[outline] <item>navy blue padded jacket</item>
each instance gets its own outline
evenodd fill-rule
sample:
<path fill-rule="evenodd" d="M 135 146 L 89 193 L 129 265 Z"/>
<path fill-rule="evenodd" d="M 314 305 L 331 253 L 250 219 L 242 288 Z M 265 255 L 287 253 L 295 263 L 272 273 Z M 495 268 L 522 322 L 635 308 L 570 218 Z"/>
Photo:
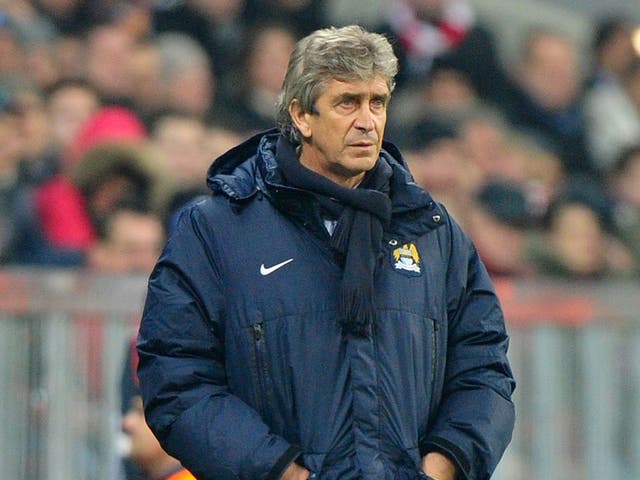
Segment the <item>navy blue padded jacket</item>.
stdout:
<path fill-rule="evenodd" d="M 471 242 L 451 217 L 426 191 L 414 183 L 397 148 L 385 142 L 381 153 L 394 169 L 391 183 L 392 221 L 386 232 L 375 280 L 378 321 L 372 338 L 344 337 L 335 317 L 342 262 L 332 250 L 314 197 L 284 185 L 275 162 L 279 133 L 271 131 L 256 136 L 221 156 L 209 169 L 208 183 L 213 194 L 190 205 L 183 212 L 151 276 L 137 345 L 140 358 L 139 371 L 147 421 L 165 449 L 201 480 L 278 478 L 294 459 L 323 480 L 426 478 L 420 471 L 420 458 L 432 449 L 446 454 L 456 463 L 460 479 L 488 480 L 510 440 L 514 423 L 514 409 L 511 397 L 515 385 L 507 358 L 508 339 L 499 302 L 486 271 Z"/>

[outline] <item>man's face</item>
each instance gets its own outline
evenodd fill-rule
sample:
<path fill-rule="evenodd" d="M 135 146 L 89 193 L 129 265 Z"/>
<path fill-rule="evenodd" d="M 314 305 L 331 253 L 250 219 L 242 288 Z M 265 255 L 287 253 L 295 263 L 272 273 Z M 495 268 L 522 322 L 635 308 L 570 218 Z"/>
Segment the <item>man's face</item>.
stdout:
<path fill-rule="evenodd" d="M 290 106 L 290 112 L 303 138 L 300 160 L 303 165 L 337 183 L 350 187 L 356 186 L 361 180 L 365 172 L 371 169 L 376 163 L 382 144 L 390 92 L 385 80 L 379 75 L 365 81 L 343 82 L 335 79 L 330 81 L 316 102 L 313 113 L 303 112 L 295 99 Z"/>

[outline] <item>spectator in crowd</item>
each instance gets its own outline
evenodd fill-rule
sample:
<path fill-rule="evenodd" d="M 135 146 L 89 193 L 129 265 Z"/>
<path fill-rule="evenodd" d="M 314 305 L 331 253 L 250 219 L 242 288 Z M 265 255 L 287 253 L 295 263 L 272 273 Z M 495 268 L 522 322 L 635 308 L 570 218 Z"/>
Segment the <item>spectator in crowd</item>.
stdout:
<path fill-rule="evenodd" d="M 130 480 L 196 480 L 191 473 L 182 467 L 179 461 L 167 454 L 162 448 L 146 422 L 143 409 L 143 404 L 136 372 L 138 361 L 135 340 L 127 343 L 125 354 L 125 360 L 121 374 L 120 386 L 122 418 L 122 428 L 126 439 L 123 451 L 124 457 L 141 471 L 129 470 L 127 477 Z"/>
<path fill-rule="evenodd" d="M 163 114 L 155 123 L 151 133 L 151 140 L 155 155 L 171 184 L 166 187 L 171 191 L 164 196 L 166 201 L 162 208 L 163 216 L 169 216 L 184 203 L 196 196 L 207 193 L 206 184 L 203 179 L 211 161 L 211 153 L 206 148 L 209 131 L 207 126 L 200 118 L 179 112 Z"/>
<path fill-rule="evenodd" d="M 98 21 L 101 12 L 100 5 L 108 2 L 101 2 L 94 0 L 38 0 L 35 4 L 39 11 L 51 21 L 60 34 L 65 35 L 70 35 L 81 36 Z"/>
<path fill-rule="evenodd" d="M 318 28 L 326 25 L 327 20 L 324 0 L 246 0 L 245 18 L 248 24 L 254 27 L 258 26 L 264 22 L 273 22 L 283 24 L 288 24 L 293 29 L 295 37 L 303 36 Z"/>
<path fill-rule="evenodd" d="M 464 227 L 466 220 L 467 206 L 472 200 L 474 193 L 484 181 L 484 174 L 471 160 L 465 153 L 457 135 L 456 130 L 449 125 L 424 119 L 411 129 L 410 142 L 405 145 L 405 157 L 410 170 L 417 184 L 428 190 L 434 198 L 446 205 L 453 218 Z"/>
<path fill-rule="evenodd" d="M 161 201 L 164 192 L 158 191 L 156 182 L 159 178 L 161 170 L 154 165 L 157 159 L 153 157 L 149 151 L 131 145 L 112 143 L 105 143 L 89 148 L 83 156 L 71 174 L 71 180 L 84 199 L 87 212 L 96 235 L 104 228 L 104 223 L 112 211 L 121 202 L 126 201 L 149 207 Z"/>
<path fill-rule="evenodd" d="M 509 125 L 499 113 L 488 109 L 478 109 L 471 112 L 459 122 L 458 135 L 460 142 L 465 154 L 480 170 L 484 176 L 493 178 L 497 177 L 520 181 L 523 175 L 523 168 L 522 164 L 509 158 L 506 151 L 508 142 L 513 138 L 513 133 L 509 131 Z"/>
<path fill-rule="evenodd" d="M 68 79 L 85 78 L 85 43 L 82 37 L 70 36 L 59 36 L 54 40 L 55 56 L 56 63 L 58 70 L 60 79 Z"/>
<path fill-rule="evenodd" d="M 593 59 L 592 69 L 588 84 L 589 88 L 598 87 L 602 85 L 609 85 L 617 83 L 621 75 L 628 70 L 631 64 L 638 56 L 634 49 L 632 42 L 633 28 L 630 20 L 621 16 L 608 16 L 596 21 L 592 41 L 592 48 L 591 52 Z"/>
<path fill-rule="evenodd" d="M 636 260 L 636 265 L 640 266 L 640 145 L 636 145 L 623 151 L 608 173 L 608 183 L 613 202 L 613 218 L 616 231 L 624 243 L 633 253 Z"/>
<path fill-rule="evenodd" d="M 161 36 L 165 33 L 181 33 L 189 36 L 198 43 L 208 57 L 208 62 L 211 66 L 213 73 L 217 76 L 220 95 L 225 96 L 235 93 L 238 81 L 243 74 L 239 51 L 247 44 L 247 24 L 244 16 L 245 0 L 188 0 L 183 2 L 156 2 L 153 8 L 153 27 L 155 32 Z"/>
<path fill-rule="evenodd" d="M 146 175 L 139 170 L 137 154 L 131 154 L 124 144 L 140 145 L 147 140 L 146 130 L 138 118 L 130 111 L 121 107 L 103 107 L 94 114 L 82 128 L 63 156 L 60 172 L 35 188 L 31 196 L 31 214 L 21 234 L 20 252 L 16 253 L 19 261 L 33 264 L 82 265 L 87 251 L 96 238 L 97 223 L 103 216 L 107 205 L 113 203 L 120 194 L 131 194 L 126 189 L 130 184 L 121 177 L 133 172 L 132 182 L 145 183 Z M 111 146 L 124 149 L 121 156 L 119 151 L 107 153 Z M 81 164 L 88 155 L 93 155 L 93 159 L 86 165 Z M 91 175 L 93 165 L 100 174 Z M 104 161 L 103 153 L 115 162 Z M 83 192 L 91 193 L 92 198 L 87 198 Z"/>
<path fill-rule="evenodd" d="M 447 57 L 447 61 L 458 66 L 470 82 L 477 94 L 483 99 L 500 97 L 504 75 L 495 50 L 493 35 L 489 30 L 479 23 L 471 3 L 465 0 L 400 0 L 391 3 L 386 23 L 378 28 L 389 37 L 399 58 L 400 71 L 398 78 L 398 87 L 405 88 L 421 84 L 425 80 L 437 58 Z"/>
<path fill-rule="evenodd" d="M 616 81 L 602 82 L 592 87 L 586 95 L 585 102 L 586 124 L 589 146 L 598 167 L 603 175 L 624 150 L 636 144 L 640 139 L 640 58 L 635 58 L 624 71 L 619 72 Z"/>
<path fill-rule="evenodd" d="M 577 45 L 567 34 L 545 28 L 535 28 L 525 36 L 519 64 L 512 73 L 512 84 L 500 105 L 512 126 L 536 138 L 540 144 L 554 151 L 561 159 L 566 172 L 581 174 L 595 174 L 595 169 L 586 145 L 585 122 L 581 99 L 583 81 Z"/>
<path fill-rule="evenodd" d="M 437 58 L 425 80 L 419 88 L 407 89 L 400 93 L 400 98 L 394 98 L 394 102 L 390 107 L 393 115 L 389 123 L 387 136 L 402 147 L 407 143 L 407 136 L 412 134 L 411 126 L 426 121 L 431 121 L 448 125 L 456 130 L 462 121 L 472 112 L 480 108 L 482 103 L 477 94 L 466 73 L 455 65 L 442 58 Z"/>
<path fill-rule="evenodd" d="M 5 97 L 0 105 L 0 263 L 4 264 L 12 260 L 17 243 L 17 225 L 24 213 L 18 207 L 17 201 L 21 190 L 25 188 L 20 176 L 20 163 L 23 157 L 25 149 L 25 140 L 19 129 L 20 115 L 17 106 L 9 99 Z"/>
<path fill-rule="evenodd" d="M 53 40 L 59 33 L 51 19 L 46 15 L 40 11 L 35 2 L 28 0 L 3 1 L 1 12 L 2 22 L 9 24 L 14 28 L 18 38 L 24 43 L 41 43 Z"/>
<path fill-rule="evenodd" d="M 551 150 L 542 147 L 537 140 L 521 132 L 513 131 L 502 116 L 491 110 L 479 109 L 461 122 L 458 134 L 464 153 L 479 170 L 484 178 L 505 180 L 519 184 L 524 190 L 531 208 L 531 213 L 537 220 L 543 215 L 551 199 L 556 193 L 565 178 L 563 165 L 559 157 Z"/>
<path fill-rule="evenodd" d="M 520 184 L 525 191 L 533 223 L 538 226 L 541 219 L 545 214 L 552 200 L 561 189 L 567 179 L 560 159 L 553 151 L 543 148 L 536 142 L 525 135 L 510 134 L 503 148 L 502 159 L 498 164 L 503 165 L 504 169 L 502 174 L 497 174 L 497 178 L 510 179 Z"/>
<path fill-rule="evenodd" d="M 637 268 L 631 253 L 612 234 L 610 208 L 605 193 L 600 185 L 590 180 L 573 179 L 558 196 L 551 205 L 547 213 L 541 238 L 531 244 L 530 256 L 540 274 L 568 279 L 595 280 L 633 275 Z"/>
<path fill-rule="evenodd" d="M 157 116 L 165 110 L 166 92 L 161 88 L 162 82 L 161 60 L 158 46 L 153 38 L 137 41 L 131 60 L 132 68 L 132 102 L 133 108 L 150 130 Z"/>
<path fill-rule="evenodd" d="M 151 271 L 160 254 L 165 238 L 164 225 L 160 216 L 151 209 L 134 201 L 124 201 L 118 203 L 109 212 L 99 233 L 97 241 L 91 246 L 87 261 L 87 267 L 102 272 L 139 273 L 148 275 Z"/>
<path fill-rule="evenodd" d="M 0 93 L 6 95 L 11 93 L 8 89 L 17 84 L 22 84 L 27 78 L 23 62 L 24 52 L 16 31 L 8 17 L 0 17 L 0 89 Z"/>
<path fill-rule="evenodd" d="M 45 92 L 47 118 L 51 131 L 50 155 L 51 161 L 56 167 L 60 165 L 62 154 L 67 150 L 82 128 L 99 109 L 101 105 L 98 93 L 89 82 L 79 78 L 59 80 Z"/>
<path fill-rule="evenodd" d="M 158 35 L 154 40 L 158 50 L 160 65 L 160 82 L 156 86 L 164 99 L 163 108 L 167 110 L 185 113 L 198 117 L 204 121 L 209 121 L 222 114 L 219 110 L 219 99 L 216 94 L 217 83 L 210 60 L 205 51 L 199 44 L 188 35 L 174 32 L 169 32 Z"/>
<path fill-rule="evenodd" d="M 55 172 L 56 165 L 50 157 L 50 148 L 52 137 L 52 130 L 47 115 L 45 101 L 41 92 L 35 88 L 27 85 L 13 92 L 11 100 L 17 108 L 19 121 L 17 126 L 24 141 L 24 149 L 20 167 L 25 179 L 30 183 L 35 184 L 46 179 Z"/>
<path fill-rule="evenodd" d="M 87 79 L 99 93 L 102 103 L 131 107 L 132 103 L 133 84 L 132 75 L 133 70 L 132 63 L 133 54 L 135 50 L 135 37 L 126 29 L 118 25 L 106 23 L 91 28 L 86 34 L 85 73 Z"/>
<path fill-rule="evenodd" d="M 244 80 L 238 91 L 238 95 L 233 104 L 234 119 L 233 124 L 235 129 L 244 131 L 250 134 L 275 127 L 275 120 L 276 106 L 286 71 L 288 59 L 296 40 L 291 30 L 282 25 L 269 24 L 258 27 L 252 31 L 245 56 L 245 71 Z"/>
<path fill-rule="evenodd" d="M 503 180 L 492 180 L 484 183 L 481 188 L 476 194 L 467 215 L 466 229 L 477 248 L 479 254 L 489 273 L 493 277 L 520 277 L 529 276 L 535 273 L 533 266 L 528 260 L 527 253 L 527 245 L 529 233 L 534 226 L 525 191 L 519 184 Z"/>

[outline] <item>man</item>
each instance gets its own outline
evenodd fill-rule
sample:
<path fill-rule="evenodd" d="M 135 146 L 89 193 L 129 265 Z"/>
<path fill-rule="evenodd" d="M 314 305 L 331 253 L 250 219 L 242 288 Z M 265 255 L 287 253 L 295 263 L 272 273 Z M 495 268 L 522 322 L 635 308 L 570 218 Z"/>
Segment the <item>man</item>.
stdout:
<path fill-rule="evenodd" d="M 382 140 L 397 61 L 386 38 L 351 26 L 319 30 L 300 41 L 292 54 L 279 107 L 279 128 L 256 136 L 218 158 L 209 171 L 209 185 L 214 194 L 184 210 L 177 227 L 152 274 L 138 342 L 139 372 L 148 421 L 163 445 L 200 479 L 412 479 L 430 477 L 437 480 L 488 479 L 509 441 L 515 416 L 510 398 L 514 385 L 506 355 L 508 341 L 500 308 L 486 272 L 472 246 L 443 208 L 413 182 L 398 149 Z"/>
<path fill-rule="evenodd" d="M 125 357 L 126 361 L 122 372 L 121 387 L 123 409 L 122 428 L 127 440 L 125 455 L 131 462 L 142 470 L 143 478 L 153 480 L 194 480 L 193 475 L 181 466 L 179 461 L 167 454 L 161 447 L 158 441 L 147 425 L 144 416 L 138 382 L 135 370 L 137 363 L 137 356 L 133 343 L 130 343 Z"/>
<path fill-rule="evenodd" d="M 148 274 L 153 268 L 160 254 L 165 237 L 165 227 L 159 214 L 143 205 L 133 202 L 124 201 L 115 205 L 112 211 L 107 214 L 99 236 L 88 252 L 87 261 L 88 266 L 102 272 L 129 273 L 139 273 Z"/>

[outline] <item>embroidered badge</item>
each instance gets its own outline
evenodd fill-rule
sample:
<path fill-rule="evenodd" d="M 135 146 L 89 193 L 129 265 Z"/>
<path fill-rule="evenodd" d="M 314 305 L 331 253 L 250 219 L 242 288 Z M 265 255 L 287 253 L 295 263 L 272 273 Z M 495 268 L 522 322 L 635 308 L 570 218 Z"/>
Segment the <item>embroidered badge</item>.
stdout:
<path fill-rule="evenodd" d="M 412 242 L 408 244 L 404 244 L 400 247 L 396 248 L 392 251 L 393 265 L 396 270 L 400 270 L 411 273 L 415 275 L 421 275 L 421 267 L 420 256 L 416 247 Z"/>

